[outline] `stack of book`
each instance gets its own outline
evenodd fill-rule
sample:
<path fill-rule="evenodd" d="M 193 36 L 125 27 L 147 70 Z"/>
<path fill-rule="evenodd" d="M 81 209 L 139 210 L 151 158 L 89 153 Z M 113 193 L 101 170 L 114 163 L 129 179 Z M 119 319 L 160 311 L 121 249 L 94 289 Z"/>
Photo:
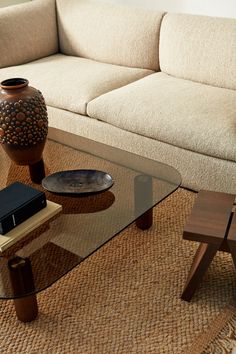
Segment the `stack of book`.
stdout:
<path fill-rule="evenodd" d="M 62 210 L 62 206 L 47 200 L 45 193 L 19 182 L 16 182 L 0 191 L 0 251 L 2 252 L 47 221 L 49 220 Z"/>

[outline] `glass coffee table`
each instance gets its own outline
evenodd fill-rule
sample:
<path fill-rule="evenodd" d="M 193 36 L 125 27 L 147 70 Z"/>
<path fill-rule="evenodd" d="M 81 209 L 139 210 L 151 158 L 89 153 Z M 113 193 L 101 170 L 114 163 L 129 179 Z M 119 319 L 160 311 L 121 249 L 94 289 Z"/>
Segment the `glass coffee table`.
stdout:
<path fill-rule="evenodd" d="M 31 185 L 35 188 L 45 191 L 47 199 L 61 205 L 63 209 L 61 214 L 54 219 L 40 226 L 35 230 L 0 254 L 0 299 L 14 299 L 16 314 L 19 320 L 25 322 L 34 320 L 38 313 L 36 294 L 50 286 L 132 223 L 136 223 L 137 227 L 144 230 L 152 226 L 152 208 L 162 201 L 177 189 L 181 182 L 181 177 L 178 171 L 170 166 L 84 138 L 52 128 L 50 128 L 48 138 L 43 155 L 46 175 L 65 170 L 91 169 L 105 172 L 112 176 L 114 183 L 110 189 L 99 193 L 84 195 L 65 195 L 48 192 L 39 184 L 32 183 L 27 166 L 16 166 L 0 149 L 0 162 L 1 174 L 0 185 L 1 189 L 16 181 Z M 54 140 L 63 142 L 59 143 Z"/>

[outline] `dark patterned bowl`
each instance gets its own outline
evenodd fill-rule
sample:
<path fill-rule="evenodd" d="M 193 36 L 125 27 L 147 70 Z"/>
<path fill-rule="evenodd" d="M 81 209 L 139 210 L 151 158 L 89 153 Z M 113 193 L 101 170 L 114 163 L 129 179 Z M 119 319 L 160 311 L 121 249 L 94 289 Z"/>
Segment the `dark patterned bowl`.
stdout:
<path fill-rule="evenodd" d="M 111 176 L 107 173 L 101 171 L 95 170 L 85 170 L 81 169 L 77 170 L 59 171 L 46 177 L 42 180 L 42 186 L 47 190 L 54 193 L 65 194 L 71 194 L 84 195 L 88 194 L 97 193 L 107 190 L 112 186 L 114 182 Z"/>

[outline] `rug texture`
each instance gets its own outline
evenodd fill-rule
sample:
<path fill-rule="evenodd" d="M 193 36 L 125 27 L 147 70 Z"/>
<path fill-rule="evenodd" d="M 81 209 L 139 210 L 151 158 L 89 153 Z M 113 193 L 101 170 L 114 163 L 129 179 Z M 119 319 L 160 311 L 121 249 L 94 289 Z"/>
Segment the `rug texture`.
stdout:
<path fill-rule="evenodd" d="M 204 349 L 203 354 L 236 354 L 236 311 L 234 308 L 234 315 L 228 322 L 224 327 L 218 334 L 210 344 L 206 346 L 205 351 Z"/>
<path fill-rule="evenodd" d="M 197 194 L 185 190 L 179 189 L 154 209 L 154 224 L 148 231 L 141 231 L 133 224 L 87 259 L 58 282 L 38 295 L 39 315 L 35 321 L 25 324 L 18 321 L 15 316 L 13 301 L 0 301 L 0 353 L 28 354 L 69 353 L 94 354 L 128 354 L 151 353 L 155 354 L 206 353 L 219 353 L 216 349 L 220 339 L 214 340 L 226 324 L 224 331 L 228 331 L 227 326 L 234 327 L 236 320 L 234 302 L 236 287 L 235 272 L 229 254 L 220 253 L 216 256 L 199 289 L 190 303 L 182 301 L 180 297 L 198 243 L 182 240 L 182 231 Z"/>
<path fill-rule="evenodd" d="M 39 316 L 34 322 L 25 324 L 18 321 L 15 314 L 13 301 L 0 301 L 0 353 L 15 354 L 67 354 L 71 353 L 86 354 L 180 354 L 221 353 L 220 346 L 223 337 L 227 342 L 227 333 L 231 332 L 235 322 L 235 302 L 236 284 L 235 273 L 230 255 L 221 252 L 216 256 L 201 285 L 190 303 L 184 302 L 180 298 L 192 260 L 198 246 L 196 242 L 182 240 L 182 234 L 184 226 L 197 194 L 183 189 L 179 189 L 155 208 L 153 225 L 149 230 L 141 231 L 133 224 L 113 239 L 48 289 L 38 294 Z M 82 165 L 107 170 L 119 181 L 120 166 L 109 166 L 105 163 L 67 147 L 48 141 L 45 151 L 46 167 L 50 165 L 51 172 L 68 168 L 77 168 Z M 0 184 L 10 183 L 21 177 L 25 183 L 31 183 L 27 174 L 21 168 L 10 164 L 9 159 L 0 158 L 1 177 Z M 73 232 L 83 225 L 79 218 L 79 209 L 73 214 L 75 204 L 67 205 L 63 203 L 70 224 L 67 229 L 71 226 L 71 248 L 73 249 Z M 95 209 L 86 212 L 100 215 L 94 224 L 101 233 L 103 224 L 102 213 L 96 213 L 96 208 L 101 205 L 97 201 L 91 204 Z M 120 209 L 120 213 L 129 212 L 130 201 L 124 199 L 124 204 Z M 58 218 L 58 224 L 53 226 L 56 233 L 63 229 L 64 223 L 60 224 L 62 218 Z M 131 187 L 127 184 L 120 186 L 124 192 Z M 113 202 L 113 198 L 107 198 L 107 209 Z M 119 219 L 122 215 L 116 215 L 113 222 Z M 119 184 L 115 183 L 114 188 L 119 189 Z M 57 243 L 65 242 L 64 238 Z M 230 349 L 222 353 L 230 353 Z"/>

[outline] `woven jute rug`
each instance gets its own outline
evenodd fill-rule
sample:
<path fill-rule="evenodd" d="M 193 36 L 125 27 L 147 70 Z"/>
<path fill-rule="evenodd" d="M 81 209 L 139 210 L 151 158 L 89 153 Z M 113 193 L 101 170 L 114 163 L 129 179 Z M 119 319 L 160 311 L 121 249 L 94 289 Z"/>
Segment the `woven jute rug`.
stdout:
<path fill-rule="evenodd" d="M 199 289 L 190 303 L 182 301 L 180 297 L 192 259 L 198 245 L 193 242 L 182 240 L 182 233 L 185 221 L 191 210 L 196 195 L 189 191 L 179 189 L 154 209 L 154 224 L 148 231 L 142 231 L 132 225 L 87 259 L 72 271 L 52 286 L 38 295 L 39 317 L 33 322 L 24 324 L 18 321 L 15 316 L 13 303 L 9 301 L 0 301 L 0 353 L 29 354 L 38 353 L 42 354 L 55 353 L 108 354 L 118 353 L 127 354 L 150 353 L 160 354 L 169 353 L 173 354 L 186 353 L 217 353 L 218 342 L 214 340 L 229 323 L 235 324 L 236 319 L 234 301 L 236 287 L 235 272 L 229 254 L 220 253 L 216 256 Z"/>
<path fill-rule="evenodd" d="M 236 354 L 236 312 L 235 310 L 235 314 L 218 334 L 214 340 L 208 345 L 207 346 L 203 352 L 203 354 L 213 353 L 216 354 Z"/>

